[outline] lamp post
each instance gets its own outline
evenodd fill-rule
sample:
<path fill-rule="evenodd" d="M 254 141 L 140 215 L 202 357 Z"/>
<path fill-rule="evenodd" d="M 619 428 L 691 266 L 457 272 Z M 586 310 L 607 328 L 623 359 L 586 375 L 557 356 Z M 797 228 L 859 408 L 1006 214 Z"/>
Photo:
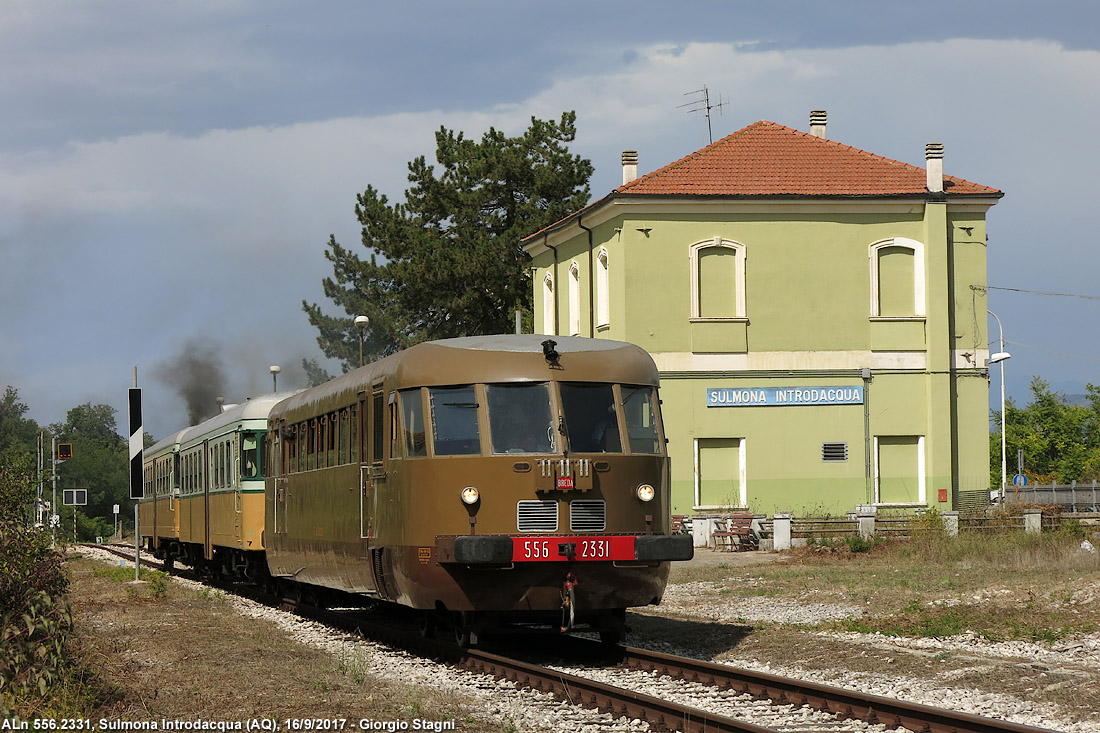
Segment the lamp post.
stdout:
<path fill-rule="evenodd" d="M 1000 408 L 1001 456 L 1001 473 L 1000 502 L 1004 502 L 1007 481 L 1006 460 L 1006 426 L 1004 361 L 1012 356 L 1004 350 L 1003 328 L 998 316 L 991 311 L 986 310 L 988 314 L 993 316 L 997 322 L 999 331 L 999 342 L 1000 348 L 998 352 L 991 355 L 988 360 L 988 365 L 999 364 L 1000 368 Z"/>
<path fill-rule="evenodd" d="M 359 357 L 360 367 L 364 366 L 363 345 L 364 333 L 369 324 L 369 318 L 363 315 L 355 316 L 354 324 L 358 331 L 359 335 Z"/>
<path fill-rule="evenodd" d="M 273 393 L 277 392 L 277 376 L 281 371 L 281 367 L 277 365 L 270 365 L 269 370 L 273 379 Z"/>

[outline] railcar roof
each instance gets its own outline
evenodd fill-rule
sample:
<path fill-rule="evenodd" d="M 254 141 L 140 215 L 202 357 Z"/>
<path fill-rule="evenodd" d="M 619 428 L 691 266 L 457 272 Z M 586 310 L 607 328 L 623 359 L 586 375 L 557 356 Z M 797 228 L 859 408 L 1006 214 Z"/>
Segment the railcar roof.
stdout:
<path fill-rule="evenodd" d="M 148 448 L 144 448 L 144 456 L 147 457 L 160 453 L 181 443 L 193 428 L 188 427 L 164 438 Z"/>
<path fill-rule="evenodd" d="M 181 443 L 189 444 L 221 428 L 243 420 L 266 420 L 273 407 L 280 402 L 304 390 L 290 390 L 255 397 L 230 407 L 223 412 L 210 418 L 203 422 L 186 430 L 187 435 Z"/>
<path fill-rule="evenodd" d="M 544 380 L 599 381 L 657 385 L 658 373 L 650 355 L 639 347 L 625 342 L 603 339 L 533 334 L 502 334 L 462 337 L 421 343 L 350 372 L 286 400 L 272 412 L 279 414 L 330 401 L 347 401 L 359 392 L 370 389 L 381 378 L 394 377 L 398 386 L 437 386 L 475 383 Z M 560 357 L 560 366 L 552 368 L 544 358 L 542 343 L 551 339 Z"/>

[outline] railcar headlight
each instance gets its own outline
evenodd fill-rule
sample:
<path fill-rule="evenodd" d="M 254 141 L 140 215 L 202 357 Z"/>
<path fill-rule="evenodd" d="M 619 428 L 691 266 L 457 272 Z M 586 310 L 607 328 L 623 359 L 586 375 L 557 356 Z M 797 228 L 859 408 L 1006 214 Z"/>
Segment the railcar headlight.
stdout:
<path fill-rule="evenodd" d="M 655 491 L 654 487 L 648 484 L 642 484 L 636 488 L 636 494 L 638 499 L 644 502 L 650 502 L 655 496 Z"/>
<path fill-rule="evenodd" d="M 467 505 L 474 505 L 479 499 L 479 492 L 477 488 L 470 486 L 463 488 L 461 495 L 461 500 Z"/>

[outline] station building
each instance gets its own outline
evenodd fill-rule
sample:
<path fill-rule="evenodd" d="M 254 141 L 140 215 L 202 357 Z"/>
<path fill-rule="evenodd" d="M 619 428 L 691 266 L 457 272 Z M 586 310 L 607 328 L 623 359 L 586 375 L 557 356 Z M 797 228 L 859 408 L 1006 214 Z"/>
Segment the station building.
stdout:
<path fill-rule="evenodd" d="M 532 260 L 535 332 L 617 339 L 640 345 L 652 354 L 660 371 L 664 418 L 672 469 L 672 513 L 743 509 L 761 513 L 792 511 L 799 515 L 842 514 L 859 506 L 955 509 L 988 501 L 989 474 L 986 282 L 986 212 L 1004 195 L 999 190 L 943 174 L 943 145 L 932 143 L 925 147 L 926 169 L 892 160 L 827 139 L 825 112 L 813 112 L 809 134 L 763 120 L 639 178 L 636 151 L 623 152 L 623 185 L 598 201 L 521 241 Z"/>

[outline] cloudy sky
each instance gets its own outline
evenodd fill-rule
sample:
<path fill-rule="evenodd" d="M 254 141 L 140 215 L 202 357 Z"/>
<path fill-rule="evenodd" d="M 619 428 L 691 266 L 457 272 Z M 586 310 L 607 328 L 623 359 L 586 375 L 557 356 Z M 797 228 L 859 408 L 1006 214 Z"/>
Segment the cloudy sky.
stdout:
<path fill-rule="evenodd" d="M 1071 395 L 1100 380 L 1100 249 L 1094 219 L 1100 150 L 1100 6 L 1093 1 L 1036 3 L 1029 0 L 784 2 L 615 0 L 543 3 L 429 0 L 400 3 L 267 0 L 1 0 L 0 25 L 0 386 L 12 384 L 39 423 L 60 422 L 69 408 L 87 401 L 114 405 L 125 432 L 126 394 L 136 365 L 145 394 L 145 428 L 159 438 L 186 423 L 184 403 L 172 388 L 171 369 L 195 354 L 219 358 L 229 402 L 270 390 L 269 364 L 282 365 L 279 388 L 304 386 L 301 359 L 321 356 L 300 302 L 324 302 L 320 280 L 332 272 L 322 254 L 329 235 L 356 247 L 355 196 L 369 184 L 400 200 L 410 158 L 434 152 L 433 132 L 442 125 L 477 137 L 490 125 L 518 135 L 533 115 L 549 119 L 576 109 L 579 133 L 575 149 L 595 164 L 592 195 L 599 198 L 620 183 L 620 151 L 638 149 L 642 174 L 707 144 L 706 119 L 678 108 L 703 86 L 728 103 L 713 119 L 715 139 L 763 118 L 806 131 L 811 108 L 829 111 L 829 138 L 922 167 L 925 142 L 945 143 L 944 172 L 1006 191 L 989 215 L 989 285 L 989 304 L 1005 324 L 1008 394 L 1026 402 L 1028 379 L 1037 374 Z"/>

